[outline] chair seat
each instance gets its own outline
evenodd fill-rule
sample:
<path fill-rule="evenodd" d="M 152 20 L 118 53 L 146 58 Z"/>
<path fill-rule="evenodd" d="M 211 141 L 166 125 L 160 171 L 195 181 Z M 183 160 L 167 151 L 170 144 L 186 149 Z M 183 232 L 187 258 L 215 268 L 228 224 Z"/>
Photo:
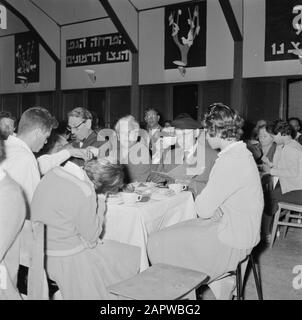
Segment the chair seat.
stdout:
<path fill-rule="evenodd" d="M 205 274 L 197 271 L 165 264 L 155 264 L 146 270 L 129 279 L 109 287 L 108 290 L 112 293 L 121 297 L 136 300 L 171 300 L 180 299 L 203 284 L 207 283 L 209 277 Z"/>
<path fill-rule="evenodd" d="M 286 210 L 288 210 L 298 212 L 302 212 L 302 205 L 292 204 L 294 203 L 279 202 L 279 208 Z"/>
<path fill-rule="evenodd" d="M 270 244 L 270 248 L 272 248 L 274 243 L 275 237 L 277 233 L 277 228 L 280 226 L 284 226 L 284 229 L 283 238 L 285 238 L 287 231 L 288 227 L 302 228 L 301 219 L 302 218 L 300 214 L 301 212 L 302 214 L 302 205 L 292 203 L 280 202 L 278 204 L 278 210 L 275 215 L 273 224 L 271 240 Z M 295 222 L 291 222 L 291 219 L 296 219 L 299 221 Z M 292 211 L 299 213 L 297 214 L 291 214 Z M 285 215 L 285 217 L 282 222 L 281 220 Z"/>

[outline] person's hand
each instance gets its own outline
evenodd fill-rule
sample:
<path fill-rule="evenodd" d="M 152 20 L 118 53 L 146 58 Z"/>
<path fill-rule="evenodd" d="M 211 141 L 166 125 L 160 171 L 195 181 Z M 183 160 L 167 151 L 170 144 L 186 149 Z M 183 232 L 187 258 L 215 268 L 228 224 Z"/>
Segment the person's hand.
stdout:
<path fill-rule="evenodd" d="M 265 164 L 263 164 L 262 167 L 262 171 L 267 174 L 270 174 L 271 167 L 269 165 Z"/>
<path fill-rule="evenodd" d="M 123 191 L 126 192 L 131 192 L 129 193 L 135 192 L 135 188 L 132 184 L 128 184 L 124 186 Z"/>
<path fill-rule="evenodd" d="M 99 149 L 95 147 L 91 146 L 88 146 L 86 149 L 88 153 L 92 153 L 94 157 L 98 157 L 99 151 Z"/>
<path fill-rule="evenodd" d="M 88 149 L 87 149 L 69 148 L 68 150 L 70 153 L 71 157 L 74 157 L 83 159 L 85 161 L 91 160 L 94 156 L 92 152 Z"/>
<path fill-rule="evenodd" d="M 265 156 L 264 155 L 261 159 L 263 163 L 269 166 L 270 167 L 274 166 L 273 165 L 271 161 L 270 163 L 270 160 Z"/>
<path fill-rule="evenodd" d="M 158 183 L 162 183 L 166 182 L 166 179 L 163 177 L 157 174 L 156 174 L 152 175 L 152 176 L 150 180 L 153 182 Z"/>

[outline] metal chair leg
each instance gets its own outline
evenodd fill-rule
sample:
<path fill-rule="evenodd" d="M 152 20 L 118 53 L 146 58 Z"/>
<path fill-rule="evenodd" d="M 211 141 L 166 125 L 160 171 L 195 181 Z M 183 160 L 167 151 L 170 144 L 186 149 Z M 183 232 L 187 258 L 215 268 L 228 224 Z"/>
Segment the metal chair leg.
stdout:
<path fill-rule="evenodd" d="M 263 296 L 262 289 L 259 277 L 258 276 L 256 267 L 253 256 L 251 255 L 250 254 L 250 259 L 253 272 L 255 282 L 258 298 L 259 300 L 263 300 Z"/>
<path fill-rule="evenodd" d="M 272 248 L 276 234 L 279 218 L 280 216 L 281 209 L 280 207 L 277 212 L 275 214 L 273 225 L 272 233 L 271 235 L 271 239 L 270 248 Z"/>
<path fill-rule="evenodd" d="M 237 267 L 236 274 L 236 280 L 237 296 L 237 300 L 242 300 L 243 296 L 242 298 L 242 289 L 241 272 L 241 267 L 240 263 Z"/>
<path fill-rule="evenodd" d="M 289 216 L 291 213 L 290 211 L 287 211 L 284 221 L 285 222 L 289 222 L 290 219 Z M 288 226 L 284 226 L 283 229 L 284 227 L 283 234 L 283 239 L 285 238 L 288 230 Z"/>

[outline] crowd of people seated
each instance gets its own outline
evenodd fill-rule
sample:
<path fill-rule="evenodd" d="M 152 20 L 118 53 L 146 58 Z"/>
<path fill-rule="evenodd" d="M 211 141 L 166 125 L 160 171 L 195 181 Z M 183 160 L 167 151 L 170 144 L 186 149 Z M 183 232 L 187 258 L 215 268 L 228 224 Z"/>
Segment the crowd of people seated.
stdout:
<path fill-rule="evenodd" d="M 19 265 L 29 267 L 29 248 L 33 240 L 31 223 L 37 221 L 46 225 L 45 270 L 48 279 L 57 283 L 63 299 L 112 299 L 106 288 L 110 285 L 139 273 L 140 252 L 137 247 L 102 239 L 102 234 L 107 195 L 121 191 L 128 183 L 150 181 L 162 185 L 178 182 L 186 185 L 193 195 L 198 218 L 171 226 L 151 235 L 148 241 L 148 255 L 151 264 L 162 262 L 200 271 L 208 274 L 219 298 L 228 297 L 235 286 L 234 282 L 215 281 L 225 272 L 236 269 L 237 264 L 259 243 L 261 234 L 265 241 L 269 241 L 273 217 L 281 200 L 302 205 L 302 139 L 300 121 L 296 117 L 286 121 L 278 120 L 272 123 L 262 120 L 252 127 L 249 135 L 244 134 L 244 121 L 235 110 L 221 103 L 210 105 L 201 121 L 194 120 L 187 114 L 181 114 L 161 126 L 159 113 L 154 109 L 146 109 L 145 116 L 146 130 L 141 129 L 139 123 L 131 114 L 119 119 L 112 130 L 103 130 L 95 120 L 95 114 L 84 107 L 77 107 L 68 113 L 66 122 L 60 123 L 44 108 L 34 107 L 26 110 L 22 115 L 16 129 L 16 119 L 8 113 L 0 113 L 0 265 L 6 268 L 10 286 L 10 293 L 0 288 L 0 298 L 20 298 L 17 281 Z"/>

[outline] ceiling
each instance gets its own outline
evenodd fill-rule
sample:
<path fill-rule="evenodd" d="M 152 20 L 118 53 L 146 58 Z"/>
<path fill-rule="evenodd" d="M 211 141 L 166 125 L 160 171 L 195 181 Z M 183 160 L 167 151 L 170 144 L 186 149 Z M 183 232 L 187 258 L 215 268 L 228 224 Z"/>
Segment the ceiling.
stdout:
<path fill-rule="evenodd" d="M 101 4 L 99 0 L 28 0 L 38 7 L 59 25 L 69 24 L 84 21 L 101 18 L 107 17 L 108 15 Z"/>
<path fill-rule="evenodd" d="M 46 14 L 54 21 L 60 26 L 90 20 L 108 17 L 107 13 L 101 4 L 100 0 L 28 0 Z M 188 2 L 193 0 L 113 0 L 116 1 L 128 1 L 135 9 L 139 11 L 173 4 L 183 2 Z"/>
<path fill-rule="evenodd" d="M 3 36 L 11 35 L 17 33 L 28 31 L 28 29 L 19 18 L 14 15 L 10 10 L 7 10 L 7 29 L 5 30 L 0 28 L 0 37 Z"/>
<path fill-rule="evenodd" d="M 46 15 L 58 25 L 60 26 L 104 18 L 109 16 L 101 4 L 100 0 L 22 0 L 25 2 L 29 2 L 41 11 L 41 13 Z M 111 0 L 114 1 L 127 1 L 138 11 L 146 10 L 183 2 L 189 2 L 193 0 Z M 0 29 L 0 37 L 26 31 L 28 30 L 20 19 L 8 10 L 8 20 L 9 24 L 7 30 Z"/>
<path fill-rule="evenodd" d="M 148 9 L 165 6 L 169 5 L 184 2 L 188 2 L 193 0 L 127 0 L 132 3 L 132 5 L 136 7 L 137 10 L 143 10 Z"/>

